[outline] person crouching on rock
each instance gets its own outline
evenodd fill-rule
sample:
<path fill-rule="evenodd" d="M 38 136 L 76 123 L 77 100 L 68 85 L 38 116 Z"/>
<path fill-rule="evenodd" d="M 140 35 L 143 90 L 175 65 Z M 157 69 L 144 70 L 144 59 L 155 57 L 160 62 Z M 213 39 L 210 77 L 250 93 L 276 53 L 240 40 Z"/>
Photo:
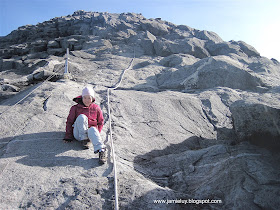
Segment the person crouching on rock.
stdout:
<path fill-rule="evenodd" d="M 79 96 L 73 99 L 77 104 L 71 107 L 67 120 L 66 125 L 66 131 L 64 139 L 65 142 L 70 142 L 75 139 L 81 141 L 84 149 L 88 149 L 90 141 L 91 141 L 94 147 L 94 153 L 99 153 L 99 163 L 103 165 L 106 161 L 106 146 L 104 145 L 100 135 L 104 122 L 104 118 L 100 107 L 96 103 L 95 105 L 94 90 L 90 87 L 85 87 L 82 91 L 82 96 Z"/>

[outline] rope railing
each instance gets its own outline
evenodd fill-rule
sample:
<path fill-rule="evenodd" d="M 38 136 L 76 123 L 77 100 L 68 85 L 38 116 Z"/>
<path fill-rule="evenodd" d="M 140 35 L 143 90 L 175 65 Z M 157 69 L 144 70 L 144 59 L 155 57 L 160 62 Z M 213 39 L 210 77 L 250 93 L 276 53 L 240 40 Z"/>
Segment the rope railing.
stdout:
<path fill-rule="evenodd" d="M 119 209 L 118 198 L 118 186 L 117 169 L 116 162 L 114 145 L 112 135 L 112 123 L 110 103 L 110 91 L 115 90 L 121 85 L 125 72 L 131 68 L 132 67 L 135 56 L 135 52 L 134 51 L 134 56 L 129 65 L 125 70 L 123 70 L 122 74 L 121 74 L 119 83 L 114 87 L 110 88 L 107 89 L 107 102 L 108 106 L 109 124 L 110 137 L 111 147 L 111 152 L 113 161 L 114 177 L 114 182 L 115 190 L 114 188 L 115 202 L 115 210 L 117 210 Z"/>
<path fill-rule="evenodd" d="M 5 113 L 9 112 L 11 109 L 23 101 L 33 93 L 44 84 L 48 81 L 52 79 L 57 74 L 59 70 L 62 70 L 58 68 L 55 72 L 54 70 L 53 73 L 48 77 L 40 84 L 25 96 L 17 102 L 14 104 L 10 106 L 6 109 L 0 113 L 0 117 Z M 48 61 L 46 65 L 43 65 L 45 66 L 49 63 Z"/>
<path fill-rule="evenodd" d="M 112 119 L 111 115 L 110 98 L 110 93 L 112 90 L 116 90 L 121 84 L 123 80 L 124 75 L 127 70 L 131 69 L 132 66 L 135 58 L 135 50 L 134 52 L 134 56 L 131 60 L 128 67 L 121 73 L 119 82 L 113 87 L 107 89 L 107 101 L 108 105 L 109 125 L 110 136 L 111 148 L 111 152 L 113 161 L 114 177 L 114 184 L 115 188 L 114 192 L 115 198 L 115 210 L 117 210 L 119 209 L 118 198 L 118 185 L 117 170 L 116 161 L 115 152 L 112 134 Z M 48 81 L 53 78 L 60 69 L 58 69 L 55 71 L 47 78 L 40 84 L 16 103 L 10 106 L 0 114 L 0 119 L 2 116 L 2 115 L 8 112 L 14 107 L 23 101 L 33 93 L 44 84 Z"/>

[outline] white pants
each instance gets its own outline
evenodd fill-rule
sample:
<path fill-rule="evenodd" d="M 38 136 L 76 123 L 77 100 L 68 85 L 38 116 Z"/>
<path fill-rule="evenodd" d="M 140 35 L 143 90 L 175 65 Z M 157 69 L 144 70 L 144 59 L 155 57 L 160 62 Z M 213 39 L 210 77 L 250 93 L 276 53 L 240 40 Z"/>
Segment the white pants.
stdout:
<path fill-rule="evenodd" d="M 77 118 L 73 126 L 74 127 L 73 132 L 75 139 L 79 141 L 90 139 L 94 147 L 94 151 L 97 152 L 99 152 L 97 151 L 106 147 L 103 143 L 99 132 L 97 129 L 98 128 L 92 127 L 88 128 L 88 118 L 86 115 L 82 114 L 80 114 Z"/>

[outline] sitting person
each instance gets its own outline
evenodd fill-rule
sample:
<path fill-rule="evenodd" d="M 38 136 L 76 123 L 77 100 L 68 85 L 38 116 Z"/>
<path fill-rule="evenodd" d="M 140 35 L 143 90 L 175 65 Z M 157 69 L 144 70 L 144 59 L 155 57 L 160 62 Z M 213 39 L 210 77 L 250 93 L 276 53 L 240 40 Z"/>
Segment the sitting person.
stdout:
<path fill-rule="evenodd" d="M 104 145 L 100 135 L 100 133 L 103 127 L 104 120 L 102 112 L 100 107 L 96 103 L 95 105 L 94 90 L 90 87 L 85 87 L 82 91 L 82 95 L 77 97 L 73 99 L 77 104 L 71 107 L 67 120 L 66 125 L 66 131 L 64 139 L 65 142 L 70 142 L 75 139 L 82 142 L 84 149 L 89 149 L 88 145 L 91 140 L 94 147 L 94 153 L 99 153 L 99 160 L 100 164 L 104 164 L 106 161 L 106 146 Z"/>

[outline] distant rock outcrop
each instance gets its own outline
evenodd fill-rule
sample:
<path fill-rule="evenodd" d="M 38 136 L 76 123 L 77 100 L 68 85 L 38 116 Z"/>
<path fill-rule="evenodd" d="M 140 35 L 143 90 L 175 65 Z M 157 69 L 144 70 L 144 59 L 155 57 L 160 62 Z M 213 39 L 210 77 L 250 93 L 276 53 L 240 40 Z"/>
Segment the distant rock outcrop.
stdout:
<path fill-rule="evenodd" d="M 114 187 L 109 137 L 107 94 L 106 89 L 115 85 L 119 80 L 120 75 L 134 57 L 133 67 L 125 73 L 121 86 L 118 90 L 111 91 L 111 105 L 113 136 L 116 154 L 119 179 L 119 201 L 121 209 L 167 209 L 278 209 L 280 205 L 279 197 L 280 155 L 280 63 L 276 60 L 262 57 L 255 48 L 242 41 L 224 41 L 214 32 L 194 29 L 183 25 L 176 25 L 160 19 L 147 19 L 140 14 L 128 13 L 116 14 L 78 11 L 71 15 L 54 18 L 46 22 L 21 27 L 4 37 L 0 37 L 0 158 L 0 202 L 0 209 L 112 209 L 114 205 Z M 82 151 L 80 143 L 65 144 L 62 140 L 65 129 L 65 122 L 74 97 L 81 94 L 82 88 L 87 84 L 94 85 L 96 94 L 96 102 L 100 105 L 105 117 L 105 124 L 101 134 L 108 147 L 109 155 L 108 163 L 102 166 L 98 166 L 98 158 L 92 149 Z M 65 54 L 69 47 L 69 70 L 73 76 L 73 80 L 60 80 L 64 70 Z M 210 200 L 206 204 L 177 203 L 184 201 Z M 42 83 L 49 76 L 53 77 L 50 81 Z M 175 202 L 166 205 L 167 200 Z M 11 106 L 20 101 L 16 106 Z"/>

